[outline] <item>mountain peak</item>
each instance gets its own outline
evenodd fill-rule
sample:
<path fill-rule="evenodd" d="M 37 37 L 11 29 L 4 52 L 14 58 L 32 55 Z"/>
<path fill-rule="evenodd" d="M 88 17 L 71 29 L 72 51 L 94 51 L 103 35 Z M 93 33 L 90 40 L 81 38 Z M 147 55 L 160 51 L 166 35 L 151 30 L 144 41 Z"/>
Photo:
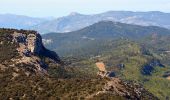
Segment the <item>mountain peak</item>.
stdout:
<path fill-rule="evenodd" d="M 68 15 L 71 16 L 81 15 L 81 14 L 76 12 L 72 12 Z"/>

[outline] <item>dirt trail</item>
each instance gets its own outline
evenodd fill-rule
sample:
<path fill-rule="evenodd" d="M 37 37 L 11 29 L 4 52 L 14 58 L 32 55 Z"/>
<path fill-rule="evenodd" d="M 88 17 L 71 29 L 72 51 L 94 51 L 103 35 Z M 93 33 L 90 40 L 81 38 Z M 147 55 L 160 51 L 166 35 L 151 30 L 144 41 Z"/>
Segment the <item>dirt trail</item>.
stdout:
<path fill-rule="evenodd" d="M 105 64 L 102 62 L 96 62 L 96 66 L 98 67 L 100 71 L 102 71 L 106 72 Z"/>
<path fill-rule="evenodd" d="M 166 78 L 168 79 L 169 80 L 170 80 L 170 76 Z"/>

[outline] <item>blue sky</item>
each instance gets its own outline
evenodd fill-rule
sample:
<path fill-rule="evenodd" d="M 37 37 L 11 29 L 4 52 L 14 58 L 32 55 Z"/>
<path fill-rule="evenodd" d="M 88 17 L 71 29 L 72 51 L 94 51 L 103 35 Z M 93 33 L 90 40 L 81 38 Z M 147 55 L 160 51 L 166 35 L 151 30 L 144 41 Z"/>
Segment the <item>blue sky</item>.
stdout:
<path fill-rule="evenodd" d="M 43 17 L 52 16 L 56 17 L 65 16 L 72 12 L 78 12 L 84 14 L 92 14 L 99 13 L 107 11 L 116 10 L 135 11 L 157 11 L 170 12 L 170 0 L 0 0 L 0 14 L 9 13 L 21 15 L 24 15 L 36 17 Z"/>

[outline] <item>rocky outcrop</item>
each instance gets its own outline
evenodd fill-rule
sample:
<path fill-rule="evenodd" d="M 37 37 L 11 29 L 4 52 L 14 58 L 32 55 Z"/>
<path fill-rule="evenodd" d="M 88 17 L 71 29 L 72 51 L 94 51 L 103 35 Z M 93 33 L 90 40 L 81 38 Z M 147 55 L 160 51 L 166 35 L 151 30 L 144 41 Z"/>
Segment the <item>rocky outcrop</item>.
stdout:
<path fill-rule="evenodd" d="M 99 70 L 97 73 L 97 75 L 103 78 L 106 77 L 115 77 L 115 73 L 112 71 L 108 71 L 106 70 L 104 62 L 96 62 L 96 65 Z"/>
<path fill-rule="evenodd" d="M 31 32 L 27 34 L 26 34 L 19 32 L 14 32 L 13 37 L 13 42 L 15 42 L 19 45 L 17 49 L 21 55 L 28 56 L 34 55 L 41 56 L 49 57 L 50 58 L 57 62 L 61 61 L 60 60 L 56 53 L 46 49 L 43 45 L 41 35 L 36 32 L 29 31 Z"/>
<path fill-rule="evenodd" d="M 101 71 L 97 72 L 97 75 L 103 78 L 106 77 L 110 77 L 108 78 L 112 77 L 115 77 L 116 76 L 114 72 L 112 71 L 108 71 L 104 72 Z"/>
<path fill-rule="evenodd" d="M 134 82 L 128 81 L 122 81 L 121 79 L 117 78 L 112 78 L 110 79 L 109 79 L 107 83 L 103 89 L 102 93 L 109 93 L 115 95 L 121 96 L 127 98 L 125 99 L 136 100 L 158 100 L 158 98 L 156 97 L 141 86 L 141 85 Z"/>
<path fill-rule="evenodd" d="M 114 99 L 115 100 L 120 100 L 118 99 L 123 100 L 159 100 L 158 98 L 151 93 L 149 92 L 141 85 L 131 81 L 124 81 L 118 78 L 114 77 L 115 78 L 106 78 L 106 83 L 102 90 L 95 93 L 87 97 L 87 99 L 93 100 L 92 98 L 98 97 L 100 98 L 106 95 L 109 95 L 109 97 L 113 96 L 118 98 Z M 111 100 L 113 99 L 109 99 L 107 100 Z M 120 98 L 117 97 L 122 97 Z M 105 100 L 104 98 L 103 100 Z"/>
<path fill-rule="evenodd" d="M 57 54 L 54 52 L 47 49 L 43 46 L 42 39 L 40 35 L 40 34 L 35 31 L 20 30 L 10 29 L 1 29 L 1 30 L 4 35 L 4 37 L 8 37 L 10 38 L 7 42 L 11 41 L 10 44 L 13 45 L 15 44 L 16 46 L 17 47 L 13 49 L 16 49 L 19 56 L 20 57 L 13 57 L 13 59 L 11 59 L 13 65 L 16 65 L 24 68 L 25 65 L 27 65 L 31 66 L 31 71 L 32 70 L 32 68 L 35 73 L 47 73 L 46 69 L 49 67 L 44 63 L 44 58 L 48 58 L 52 60 L 55 63 L 59 63 L 61 62 Z M 30 68 L 26 68 L 30 70 Z M 5 41 L 0 41 L 3 42 Z"/>
<path fill-rule="evenodd" d="M 102 91 L 98 91 L 98 92 L 90 96 L 90 98 L 95 97 L 101 95 L 109 94 L 113 96 L 113 95 L 116 96 L 122 97 L 129 100 L 158 100 L 158 98 L 154 96 L 154 95 L 149 92 L 142 86 L 141 85 L 131 81 L 124 81 L 117 77 L 116 77 L 115 73 L 111 71 L 107 71 L 105 67 L 105 64 L 102 62 L 97 62 L 96 65 L 99 70 L 97 74 L 99 76 L 104 79 L 106 79 L 106 83 L 105 86 L 104 86 Z M 149 64 L 154 66 L 159 65 L 161 64 L 155 61 L 154 61 Z M 124 68 L 124 64 L 122 64 L 121 63 L 120 68 Z"/>

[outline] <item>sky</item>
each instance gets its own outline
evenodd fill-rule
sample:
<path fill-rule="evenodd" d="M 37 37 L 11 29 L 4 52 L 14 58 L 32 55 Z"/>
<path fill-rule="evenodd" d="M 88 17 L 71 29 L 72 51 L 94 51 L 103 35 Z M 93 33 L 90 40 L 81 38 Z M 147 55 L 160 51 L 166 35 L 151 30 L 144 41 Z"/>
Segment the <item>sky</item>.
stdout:
<path fill-rule="evenodd" d="M 23 15 L 34 17 L 51 17 L 49 16 L 58 17 L 65 16 L 72 12 L 77 12 L 83 14 L 93 14 L 100 13 L 108 11 L 152 11 L 159 11 L 166 12 L 170 13 L 170 0 L 0 0 L 0 14 L 4 14 L 8 13 L 12 14 Z"/>

